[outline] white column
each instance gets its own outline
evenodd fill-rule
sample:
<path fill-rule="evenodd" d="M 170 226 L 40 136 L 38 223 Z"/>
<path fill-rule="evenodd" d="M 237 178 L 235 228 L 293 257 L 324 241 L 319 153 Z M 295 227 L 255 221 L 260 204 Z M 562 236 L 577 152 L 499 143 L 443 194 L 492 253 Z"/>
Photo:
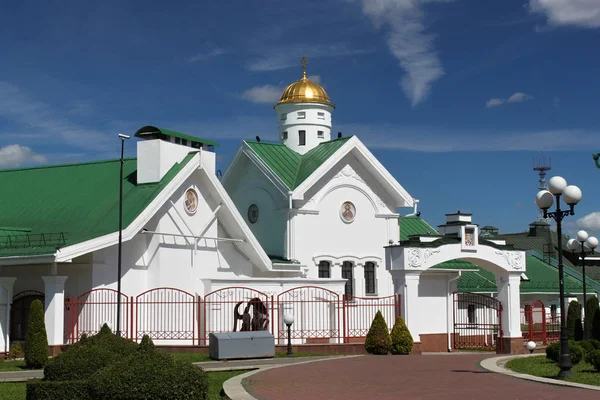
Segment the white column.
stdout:
<path fill-rule="evenodd" d="M 391 271 L 394 282 L 394 292 L 401 295 L 402 316 L 415 342 L 420 342 L 420 338 L 421 328 L 420 319 L 422 316 L 422 312 L 420 309 L 420 304 L 418 292 L 420 277 L 420 272 Z"/>
<path fill-rule="evenodd" d="M 0 347 L 6 354 L 9 350 L 10 338 L 10 308 L 13 296 L 13 288 L 16 278 L 12 277 L 1 277 L 0 280 L 0 331 Z"/>
<path fill-rule="evenodd" d="M 64 286 L 68 276 L 41 276 L 45 284 L 45 321 L 48 340 L 48 345 L 60 345 L 64 344 Z"/>
<path fill-rule="evenodd" d="M 496 281 L 498 292 L 498 299 L 502 304 L 503 309 L 502 314 L 502 327 L 504 338 L 521 338 L 522 336 L 520 321 L 520 281 L 521 271 L 512 271 L 510 272 L 504 272 L 496 275 Z"/>

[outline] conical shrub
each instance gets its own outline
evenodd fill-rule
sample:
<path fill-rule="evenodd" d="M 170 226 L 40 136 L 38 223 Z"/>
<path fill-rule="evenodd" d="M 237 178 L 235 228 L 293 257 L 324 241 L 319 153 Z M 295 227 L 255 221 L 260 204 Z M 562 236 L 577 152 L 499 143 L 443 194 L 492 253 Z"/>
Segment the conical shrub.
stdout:
<path fill-rule="evenodd" d="M 27 368 L 34 368 L 36 369 L 43 368 L 48 359 L 48 349 L 49 349 L 44 319 L 44 310 L 42 302 L 36 299 L 31 303 L 28 324 L 28 328 L 26 334 L 24 357 Z"/>
<path fill-rule="evenodd" d="M 386 321 L 380 311 L 378 310 L 373 320 L 365 341 L 365 349 L 370 354 L 383 355 L 387 355 L 391 346 L 391 339 Z"/>
<path fill-rule="evenodd" d="M 414 341 L 404 321 L 401 317 L 397 317 L 391 333 L 391 340 L 392 342 L 390 350 L 392 354 L 397 355 L 399 354 L 404 355 L 410 354 L 414 345 Z"/>
<path fill-rule="evenodd" d="M 598 298 L 596 296 L 592 296 L 587 299 L 586 303 L 585 314 L 585 325 L 584 329 L 587 329 L 588 334 L 588 338 L 593 338 L 593 319 L 596 312 L 600 307 Z"/>
<path fill-rule="evenodd" d="M 578 301 L 574 300 L 569 303 L 567 314 L 567 324 L 568 336 L 569 340 L 581 340 L 581 338 L 577 339 L 576 334 L 580 334 L 581 328 L 577 330 L 577 324 L 581 325 L 581 307 Z"/>
<path fill-rule="evenodd" d="M 592 338 L 600 341 L 600 309 L 594 313 L 592 320 Z"/>

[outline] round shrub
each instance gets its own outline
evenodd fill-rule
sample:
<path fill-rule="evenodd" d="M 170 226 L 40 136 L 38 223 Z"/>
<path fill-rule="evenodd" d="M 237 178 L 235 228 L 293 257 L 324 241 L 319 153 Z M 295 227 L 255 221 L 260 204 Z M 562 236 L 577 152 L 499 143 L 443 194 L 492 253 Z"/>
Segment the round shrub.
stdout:
<path fill-rule="evenodd" d="M 42 368 L 48 362 L 48 351 L 49 349 L 44 319 L 44 308 L 42 302 L 36 299 L 31 303 L 28 324 L 28 328 L 26 334 L 24 357 L 27 368 Z"/>
<path fill-rule="evenodd" d="M 411 353 L 414 343 L 414 341 L 404 321 L 401 317 L 397 317 L 394 325 L 392 330 L 391 337 L 392 344 L 391 345 L 390 352 L 395 355 L 399 354 L 406 355 Z"/>
<path fill-rule="evenodd" d="M 365 349 L 369 354 L 382 355 L 387 355 L 391 346 L 391 339 L 386 322 L 379 310 L 378 310 L 373 320 L 365 340 Z"/>
<path fill-rule="evenodd" d="M 100 400 L 140 400 L 145 399 L 170 400 L 206 399 L 208 383 L 206 374 L 202 369 L 187 362 L 176 360 L 170 355 L 156 351 L 153 345 L 149 346 L 150 340 L 145 338 L 146 344 L 142 343 L 136 352 L 132 355 L 103 369 L 89 379 L 91 397 Z"/>
<path fill-rule="evenodd" d="M 595 350 L 594 344 L 590 341 L 592 340 L 583 340 L 578 342 L 577 342 L 585 351 L 586 354 L 591 352 Z"/>
<path fill-rule="evenodd" d="M 560 343 L 556 342 L 558 343 L 553 343 L 548 345 L 546 348 L 546 358 L 557 363 L 558 363 L 560 355 Z"/>
<path fill-rule="evenodd" d="M 105 324 L 101 331 L 96 335 L 84 339 L 73 345 L 66 351 L 48 361 L 44 371 L 45 380 L 51 381 L 84 380 L 100 369 L 109 365 L 130 355 L 134 354 L 137 348 L 137 344 L 128 339 L 114 335 Z"/>
<path fill-rule="evenodd" d="M 569 349 L 571 360 L 573 365 L 579 364 L 584 357 L 586 353 L 584 349 L 578 344 L 578 342 L 569 341 Z"/>
<path fill-rule="evenodd" d="M 600 372 L 600 350 L 594 350 L 593 352 L 589 353 L 586 357 L 586 362 L 592 365 L 593 365 L 596 370 L 596 371 Z"/>

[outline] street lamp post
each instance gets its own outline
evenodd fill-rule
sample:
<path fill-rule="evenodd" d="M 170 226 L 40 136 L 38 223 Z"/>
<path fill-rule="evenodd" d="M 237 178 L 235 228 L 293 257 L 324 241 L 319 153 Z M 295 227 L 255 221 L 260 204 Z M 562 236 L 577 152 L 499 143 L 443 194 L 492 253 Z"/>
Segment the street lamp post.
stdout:
<path fill-rule="evenodd" d="M 548 183 L 548 190 L 539 191 L 536 196 L 536 204 L 543 212 L 543 218 L 552 217 L 557 223 L 558 247 L 558 265 L 559 281 L 560 303 L 561 308 L 560 317 L 561 321 L 560 336 L 560 353 L 559 364 L 560 370 L 558 376 L 560 378 L 564 378 L 572 376 L 572 364 L 568 344 L 568 335 L 566 323 L 564 279 L 563 261 L 562 254 L 562 219 L 569 215 L 574 215 L 574 207 L 581 199 L 582 195 L 581 191 L 578 187 L 573 185 L 567 186 L 566 180 L 561 177 L 557 176 L 550 179 Z M 571 208 L 568 210 L 561 210 L 560 203 L 561 195 L 565 203 Z M 556 198 L 556 209 L 553 213 L 547 211 L 553 204 Z"/>
<path fill-rule="evenodd" d="M 287 346 L 287 351 L 286 355 L 289 356 L 293 356 L 292 346 L 291 341 L 291 326 L 294 322 L 294 317 L 292 314 L 286 313 L 284 315 L 284 322 L 287 327 L 287 337 L 288 341 Z"/>
<path fill-rule="evenodd" d="M 122 225 L 123 203 L 123 177 L 124 155 L 124 141 L 130 139 L 130 136 L 123 134 L 118 135 L 121 140 L 120 171 L 119 192 L 119 224 L 118 247 L 118 262 L 117 297 L 117 305 L 116 328 L 117 337 L 121 335 L 120 325 L 121 309 L 121 271 L 122 249 Z"/>
<path fill-rule="evenodd" d="M 587 301 L 586 274 L 585 273 L 585 257 L 594 252 L 594 250 L 598 245 L 598 239 L 595 237 L 589 237 L 587 232 L 583 230 L 577 231 L 577 239 L 569 239 L 567 246 L 574 253 L 578 255 L 581 261 L 583 280 L 583 305 L 584 309 L 583 332 L 583 339 L 586 340 L 589 338 L 587 324 L 586 325 L 587 317 L 586 309 Z"/>

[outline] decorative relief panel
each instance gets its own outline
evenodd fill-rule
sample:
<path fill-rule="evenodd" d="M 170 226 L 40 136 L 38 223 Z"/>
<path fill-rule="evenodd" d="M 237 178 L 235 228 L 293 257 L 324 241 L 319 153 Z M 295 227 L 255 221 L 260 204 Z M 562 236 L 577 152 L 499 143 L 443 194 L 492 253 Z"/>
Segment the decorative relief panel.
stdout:
<path fill-rule="evenodd" d="M 502 256 L 510 267 L 514 269 L 519 270 L 523 269 L 525 265 L 525 261 L 522 252 L 512 251 L 501 251 L 499 250 L 495 252 L 495 254 Z"/>
<path fill-rule="evenodd" d="M 421 251 L 418 249 L 409 249 L 407 253 L 407 258 L 409 267 L 417 268 L 421 267 L 422 263 L 422 258 Z"/>

